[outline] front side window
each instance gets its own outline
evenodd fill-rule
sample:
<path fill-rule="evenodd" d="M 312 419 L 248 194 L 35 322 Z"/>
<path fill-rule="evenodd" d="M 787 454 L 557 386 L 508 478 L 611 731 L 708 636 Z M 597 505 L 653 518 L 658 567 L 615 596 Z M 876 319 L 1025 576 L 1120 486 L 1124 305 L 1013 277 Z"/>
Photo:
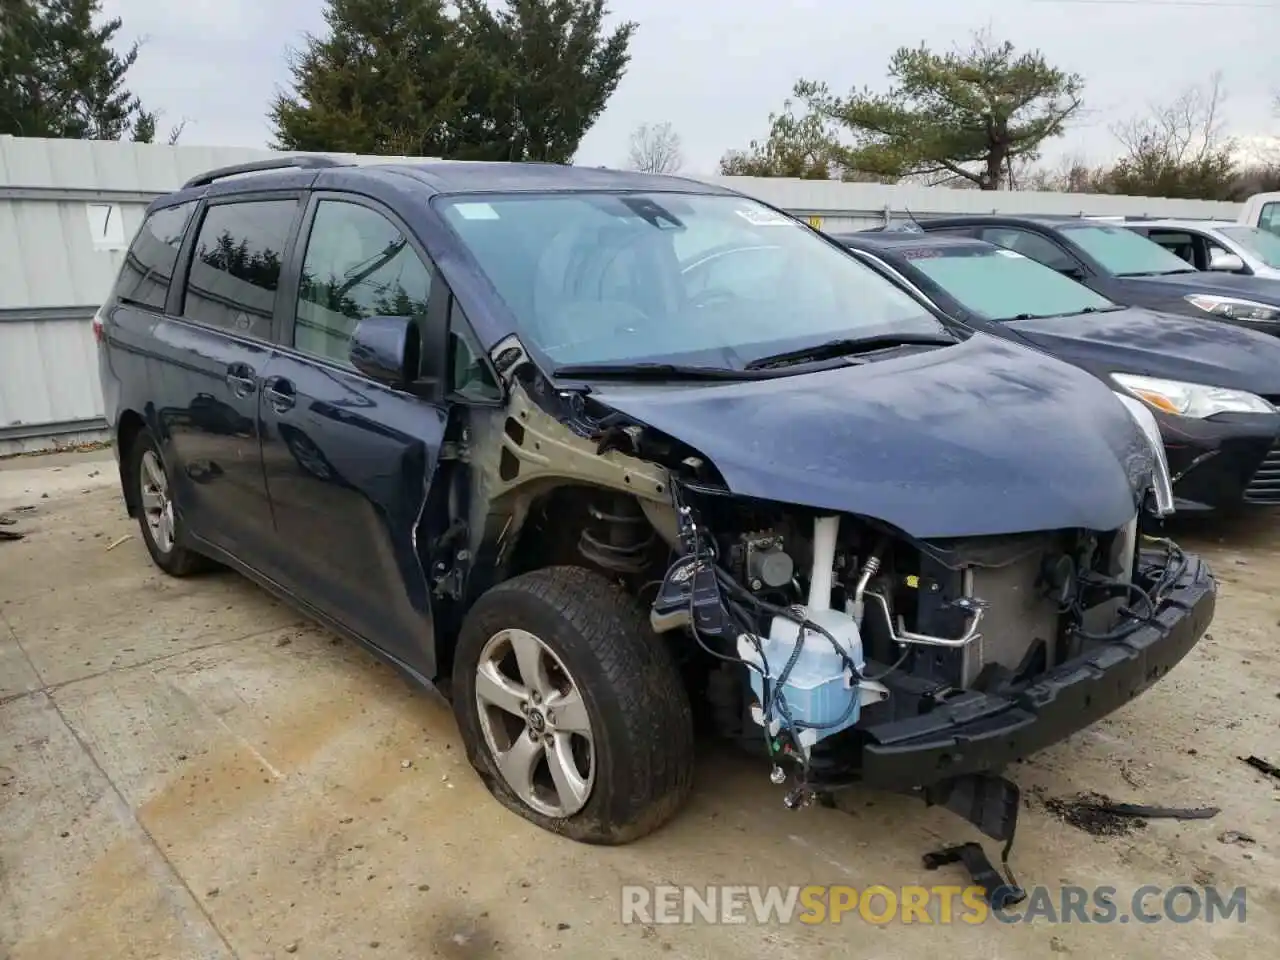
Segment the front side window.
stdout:
<path fill-rule="evenodd" d="M 1272 202 L 1264 205 L 1260 213 L 1258 227 L 1273 234 L 1280 235 L 1280 203 Z"/>
<path fill-rule="evenodd" d="M 399 228 L 381 213 L 359 204 L 327 199 L 318 203 L 304 256 L 294 330 L 294 346 L 301 351 L 348 365 L 350 340 L 359 321 L 374 316 L 416 317 L 425 314 L 432 285 L 433 271 L 421 260 Z"/>
<path fill-rule="evenodd" d="M 1192 234 L 1181 231 L 1153 231 L 1146 235 L 1154 242 L 1183 261 L 1194 266 L 1196 262 L 1196 241 Z"/>
<path fill-rule="evenodd" d="M 1220 233 L 1237 244 L 1251 255 L 1271 267 L 1280 269 L 1280 235 L 1247 226 L 1220 227 Z"/>
<path fill-rule="evenodd" d="M 762 356 L 831 340 L 899 333 L 945 335 L 944 327 L 914 298 L 805 226 L 754 201 L 740 197 L 690 194 L 579 193 L 552 195 L 440 198 L 442 216 L 474 257 L 515 318 L 522 336 L 556 364 L 678 362 L 736 368 Z"/>
<path fill-rule="evenodd" d="M 182 204 L 153 211 L 145 220 L 127 252 L 116 289 L 116 296 L 123 301 L 152 308 L 160 311 L 164 309 L 171 280 L 187 224 L 196 206 L 196 201 L 189 201 Z"/>
<path fill-rule="evenodd" d="M 264 340 L 270 339 L 281 266 L 298 206 L 297 199 L 220 203 L 207 209 L 197 237 L 186 290 L 183 316 L 195 321 Z"/>
<path fill-rule="evenodd" d="M 1011 250 L 967 246 L 948 249 L 930 248 L 927 256 L 912 259 L 912 265 L 965 307 L 991 320 L 1004 321 L 1022 318 L 1040 318 L 1119 309 L 1115 304 L 1084 286 L 1045 265 Z"/>
<path fill-rule="evenodd" d="M 1116 276 L 1148 276 L 1192 272 L 1195 268 L 1157 243 L 1125 228 L 1100 225 L 1062 227 L 1063 234 L 1096 260 L 1110 273 Z"/>

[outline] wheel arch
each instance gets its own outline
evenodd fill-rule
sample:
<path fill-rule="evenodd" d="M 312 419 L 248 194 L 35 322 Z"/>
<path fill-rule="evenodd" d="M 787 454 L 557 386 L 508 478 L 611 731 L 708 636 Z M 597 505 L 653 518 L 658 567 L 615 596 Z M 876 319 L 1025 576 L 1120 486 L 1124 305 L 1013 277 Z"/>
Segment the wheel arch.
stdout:
<path fill-rule="evenodd" d="M 147 429 L 146 419 L 136 411 L 129 409 L 121 413 L 116 426 L 114 438 L 121 485 L 128 515 L 135 518 L 139 509 L 137 487 L 132 474 L 132 464 L 131 450 L 138 436 Z"/>

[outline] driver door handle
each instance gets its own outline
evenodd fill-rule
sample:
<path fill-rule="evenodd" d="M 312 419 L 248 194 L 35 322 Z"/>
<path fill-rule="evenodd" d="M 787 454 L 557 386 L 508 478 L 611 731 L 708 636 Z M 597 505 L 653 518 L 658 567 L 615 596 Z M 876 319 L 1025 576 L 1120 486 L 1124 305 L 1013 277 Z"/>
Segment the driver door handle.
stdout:
<path fill-rule="evenodd" d="M 254 370 L 246 364 L 240 363 L 233 363 L 228 366 L 224 375 L 225 381 L 235 396 L 240 397 L 245 397 L 253 393 L 258 388 Z"/>
<path fill-rule="evenodd" d="M 278 414 L 294 407 L 296 403 L 296 389 L 293 383 L 284 377 L 274 377 L 267 380 L 264 386 L 263 397 Z"/>

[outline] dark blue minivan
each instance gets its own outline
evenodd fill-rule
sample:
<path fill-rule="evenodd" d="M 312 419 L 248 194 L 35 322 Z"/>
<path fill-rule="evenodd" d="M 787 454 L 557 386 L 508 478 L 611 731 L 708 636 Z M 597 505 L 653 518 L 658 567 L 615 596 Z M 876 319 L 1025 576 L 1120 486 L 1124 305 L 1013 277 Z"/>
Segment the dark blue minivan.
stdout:
<path fill-rule="evenodd" d="M 1202 636 L 1215 610 L 1215 583 L 1203 561 L 1143 532 L 1169 506 L 1169 479 L 1150 412 L 1078 368 L 958 324 L 794 218 L 729 190 L 674 178 L 536 164 L 361 165 L 305 155 L 213 171 L 151 204 L 96 324 L 104 392 L 126 503 L 157 566 L 176 577 L 228 566 L 451 697 L 470 760 L 499 801 L 539 825 L 582 841 L 620 844 L 661 826 L 690 791 L 696 727 L 758 748 L 791 806 L 860 782 L 944 802 L 998 837 L 1012 821 L 983 807 L 1006 764 L 1095 721 L 1164 676 Z"/>

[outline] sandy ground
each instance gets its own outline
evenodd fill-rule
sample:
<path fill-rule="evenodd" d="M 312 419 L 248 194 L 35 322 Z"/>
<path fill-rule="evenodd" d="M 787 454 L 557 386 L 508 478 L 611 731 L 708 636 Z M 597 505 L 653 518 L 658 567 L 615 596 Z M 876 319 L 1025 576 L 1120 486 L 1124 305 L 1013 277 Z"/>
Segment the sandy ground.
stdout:
<path fill-rule="evenodd" d="M 1114 886 L 1121 902 L 1142 884 L 1247 887 L 1247 920 L 1158 924 L 870 925 L 853 916 L 840 925 L 622 925 L 619 889 L 625 884 L 925 884 L 966 882 L 957 867 L 926 874 L 921 853 L 977 834 L 947 813 L 866 791 L 847 794 L 838 809 L 786 810 L 761 765 L 708 747 L 693 801 L 671 825 L 644 841 L 617 850 L 586 847 L 540 832 L 494 803 L 466 765 L 449 709 L 364 653 L 318 629 L 234 574 L 175 581 L 154 571 L 136 534 L 124 515 L 111 462 L 100 453 L 0 464 L 0 506 L 27 538 L 0 544 L 0 959 L 308 957 L 585 957 L 879 958 L 972 957 L 1221 958 L 1280 956 L 1280 783 L 1237 759 L 1254 753 L 1280 764 L 1280 656 L 1280 520 L 1186 529 L 1183 544 L 1208 554 L 1222 580 L 1219 610 L 1209 638 L 1166 680 L 1100 725 L 1018 766 L 1013 775 L 1029 794 L 1012 862 L 1023 884 Z M 1053 801 L 1085 790 L 1136 803 L 1222 807 L 1210 821 L 1153 821 L 1117 836 L 1093 836 L 1052 812 Z"/>

